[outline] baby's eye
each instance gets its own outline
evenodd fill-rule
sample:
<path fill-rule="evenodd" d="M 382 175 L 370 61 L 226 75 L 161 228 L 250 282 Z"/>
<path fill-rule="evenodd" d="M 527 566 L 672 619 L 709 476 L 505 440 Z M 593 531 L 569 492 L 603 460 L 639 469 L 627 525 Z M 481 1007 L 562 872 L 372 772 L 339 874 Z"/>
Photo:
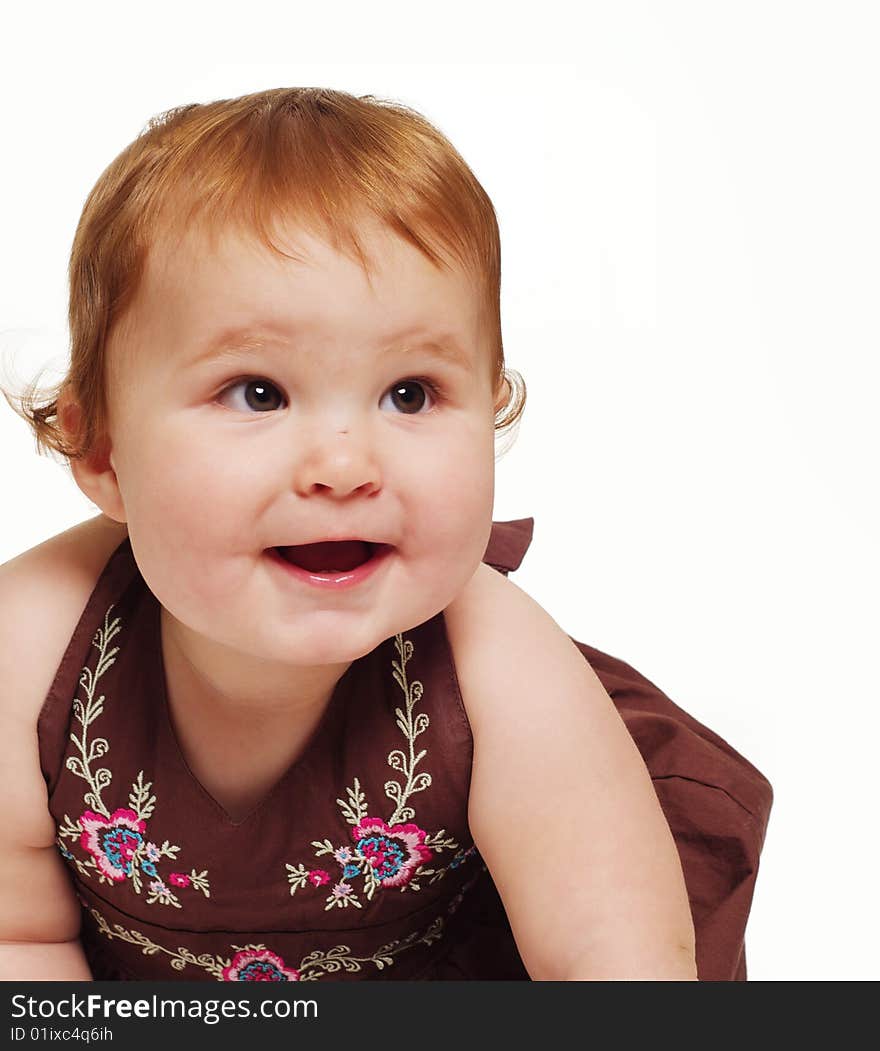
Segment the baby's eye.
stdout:
<path fill-rule="evenodd" d="M 230 407 L 238 411 L 246 412 L 250 409 L 256 412 L 265 412 L 280 407 L 277 403 L 277 399 L 284 400 L 275 384 L 263 379 L 242 379 L 231 384 L 219 395 L 218 400 L 222 403 L 225 398 L 234 401 Z M 231 398 L 232 393 L 239 390 L 243 390 L 244 398 Z"/>
<path fill-rule="evenodd" d="M 411 415 L 418 414 L 426 402 L 426 395 L 430 400 L 429 408 L 433 405 L 436 397 L 436 391 L 432 384 L 425 380 L 407 379 L 394 384 L 387 393 L 392 398 L 392 404 L 399 408 L 403 413 Z M 383 397 L 380 407 L 386 398 Z"/>

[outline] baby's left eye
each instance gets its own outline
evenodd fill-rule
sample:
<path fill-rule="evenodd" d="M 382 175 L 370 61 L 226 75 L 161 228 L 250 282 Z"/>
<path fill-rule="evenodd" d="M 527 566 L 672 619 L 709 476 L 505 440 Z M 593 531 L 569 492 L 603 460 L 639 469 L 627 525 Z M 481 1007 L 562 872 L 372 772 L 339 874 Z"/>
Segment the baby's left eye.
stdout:
<path fill-rule="evenodd" d="M 429 409 L 434 404 L 436 392 L 432 384 L 425 380 L 408 379 L 396 383 L 391 387 L 386 396 L 391 395 L 392 404 L 399 408 L 404 414 L 413 415 L 418 414 L 426 403 L 426 397 L 430 400 Z M 385 400 L 384 395 L 380 407 Z"/>

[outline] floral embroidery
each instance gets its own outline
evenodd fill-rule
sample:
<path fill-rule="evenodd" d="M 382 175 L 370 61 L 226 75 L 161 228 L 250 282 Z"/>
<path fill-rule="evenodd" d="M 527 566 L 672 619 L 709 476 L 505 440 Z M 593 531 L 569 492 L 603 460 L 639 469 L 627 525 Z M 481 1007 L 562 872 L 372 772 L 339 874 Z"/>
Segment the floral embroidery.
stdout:
<path fill-rule="evenodd" d="M 283 958 L 267 950 L 244 949 L 238 952 L 229 966 L 223 969 L 222 976 L 224 981 L 261 981 L 284 982 L 301 980 L 299 970 L 285 968 Z"/>
<path fill-rule="evenodd" d="M 349 883 L 341 882 L 333 886 L 331 894 L 331 899 L 342 906 L 354 905 L 360 908 L 360 904 L 353 894 L 353 888 Z"/>
<path fill-rule="evenodd" d="M 80 826 L 84 829 L 80 838 L 81 845 L 94 857 L 98 868 L 112 880 L 121 881 L 131 874 L 132 859 L 144 842 L 142 834 L 147 824 L 132 811 L 127 809 L 118 809 L 107 819 L 87 809 L 80 819 Z"/>
<path fill-rule="evenodd" d="M 363 965 L 373 964 L 378 971 L 392 965 L 397 955 L 420 944 L 429 946 L 442 937 L 446 917 L 438 915 L 424 932 L 416 932 L 382 946 L 370 956 L 355 956 L 348 946 L 340 944 L 326 951 L 315 951 L 304 957 L 296 967 L 289 966 L 282 957 L 262 944 L 231 946 L 234 954 L 229 958 L 205 953 L 198 956 L 183 946 L 174 951 L 156 943 L 139 931 L 128 930 L 117 923 L 111 928 L 105 917 L 95 907 L 89 910 L 101 933 L 111 940 L 116 939 L 140 947 L 143 955 L 166 954 L 170 959 L 171 967 L 180 972 L 188 965 L 199 967 L 219 981 L 309 981 L 342 971 L 353 973 L 362 971 Z M 447 909 L 447 916 L 452 916 L 463 896 L 462 891 Z"/>
<path fill-rule="evenodd" d="M 371 866 L 377 879 L 383 887 L 401 886 L 408 883 L 420 865 L 433 857 L 432 851 L 425 846 L 426 833 L 415 825 L 410 823 L 402 825 L 388 826 L 382 819 L 366 818 L 353 829 L 352 834 L 357 840 L 357 853 Z"/>
<path fill-rule="evenodd" d="M 407 682 L 406 666 L 413 654 L 413 644 L 398 633 L 394 642 L 400 661 L 392 660 L 393 676 L 404 694 L 405 705 L 395 709 L 396 723 L 407 743 L 407 750 L 395 749 L 388 756 L 388 765 L 402 775 L 401 780 L 390 779 L 384 786 L 386 796 L 397 805 L 387 821 L 371 815 L 357 776 L 347 791 L 347 799 L 336 800 L 346 821 L 353 826 L 351 833 L 355 846 L 333 845 L 329 839 L 312 842 L 316 857 L 332 857 L 340 867 L 341 880 L 335 884 L 326 900 L 325 911 L 335 907 L 362 906 L 350 879 L 363 878 L 363 894 L 370 901 L 378 888 L 419 891 L 421 877 L 433 883 L 476 853 L 474 848 L 463 849 L 442 830 L 430 834 L 413 822 L 416 814 L 410 798 L 432 784 L 430 772 L 415 770 L 427 754 L 427 748 L 416 752 L 415 740 L 429 728 L 429 716 L 423 712 L 414 717 L 414 709 L 424 693 L 421 681 Z M 298 865 L 286 864 L 291 894 L 311 883 L 315 888 L 331 881 L 328 873 Z M 457 851 L 448 865 L 434 869 L 424 866 L 443 850 Z M 314 877 L 319 873 L 328 877 L 319 881 Z"/>
<path fill-rule="evenodd" d="M 83 798 L 87 808 L 74 823 L 66 813 L 56 842 L 63 856 L 74 865 L 83 877 L 90 878 L 96 873 L 100 883 L 129 882 L 137 894 L 142 893 L 144 877 L 149 878 L 147 904 L 157 903 L 180 908 L 180 902 L 160 875 L 157 864 L 166 858 L 175 861 L 181 848 L 166 841 L 160 845 L 148 839 L 147 826 L 156 806 L 156 797 L 150 794 L 151 782 L 144 783 L 142 770 L 132 785 L 127 807 L 118 807 L 111 813 L 102 796 L 112 783 L 112 772 L 106 768 L 93 769 L 93 764 L 110 750 L 106 738 L 90 737 L 91 727 L 103 713 L 105 696 L 95 697 L 97 683 L 114 662 L 120 648 L 107 649 L 120 630 L 120 617 L 110 620 L 111 605 L 92 641 L 99 654 L 94 672 L 87 664 L 82 670 L 79 683 L 85 693 L 85 699 L 76 698 L 73 703 L 74 718 L 80 725 L 82 734 L 71 733 L 70 738 L 79 754 L 67 757 L 66 768 L 90 786 Z M 210 898 L 207 870 L 196 872 L 194 868 L 189 874 L 177 872 L 169 874 L 168 882 L 179 888 L 193 888 Z M 78 842 L 88 858 L 85 862 L 74 855 L 64 844 L 65 839 Z"/>

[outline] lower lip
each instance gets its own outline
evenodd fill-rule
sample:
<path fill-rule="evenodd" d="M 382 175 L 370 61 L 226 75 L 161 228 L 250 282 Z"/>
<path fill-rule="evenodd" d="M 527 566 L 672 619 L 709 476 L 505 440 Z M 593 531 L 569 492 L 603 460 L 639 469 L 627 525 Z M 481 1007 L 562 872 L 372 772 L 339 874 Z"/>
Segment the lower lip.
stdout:
<path fill-rule="evenodd" d="M 353 588 L 366 581 L 383 565 L 387 562 L 393 550 L 390 545 L 382 545 L 377 547 L 369 559 L 364 563 L 352 570 L 328 573 L 314 573 L 285 560 L 276 549 L 269 549 L 266 553 L 286 574 L 296 580 L 314 587 L 326 590 L 341 590 Z"/>

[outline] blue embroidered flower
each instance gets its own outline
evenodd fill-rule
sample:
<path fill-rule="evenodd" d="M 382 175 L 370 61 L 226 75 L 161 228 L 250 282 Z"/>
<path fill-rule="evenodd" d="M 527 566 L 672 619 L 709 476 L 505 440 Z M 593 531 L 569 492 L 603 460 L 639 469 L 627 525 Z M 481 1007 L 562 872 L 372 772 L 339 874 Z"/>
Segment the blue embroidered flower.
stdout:
<path fill-rule="evenodd" d="M 389 825 L 379 818 L 365 817 L 352 830 L 352 836 L 356 843 L 358 853 L 371 867 L 376 877 L 383 887 L 402 886 L 410 882 L 419 866 L 431 859 L 434 853 L 425 844 L 427 833 L 413 823 Z"/>
<path fill-rule="evenodd" d="M 154 877 L 158 875 L 156 867 L 152 862 L 148 861 L 141 861 L 141 868 L 143 872 L 150 876 L 154 876 Z"/>
<path fill-rule="evenodd" d="M 130 875 L 134 856 L 143 843 L 146 824 L 134 811 L 126 808 L 116 809 L 108 818 L 87 809 L 78 821 L 83 830 L 80 839 L 81 844 L 95 859 L 98 869 L 111 880 L 120 881 Z"/>
<path fill-rule="evenodd" d="M 373 836 L 360 839 L 357 844 L 358 850 L 372 861 L 378 878 L 382 879 L 394 877 L 400 870 L 404 859 L 404 855 L 399 844 L 384 836 Z"/>
<path fill-rule="evenodd" d="M 358 865 L 353 863 L 350 863 L 344 866 L 342 875 L 344 879 L 351 878 L 360 874 L 361 871 Z"/>

